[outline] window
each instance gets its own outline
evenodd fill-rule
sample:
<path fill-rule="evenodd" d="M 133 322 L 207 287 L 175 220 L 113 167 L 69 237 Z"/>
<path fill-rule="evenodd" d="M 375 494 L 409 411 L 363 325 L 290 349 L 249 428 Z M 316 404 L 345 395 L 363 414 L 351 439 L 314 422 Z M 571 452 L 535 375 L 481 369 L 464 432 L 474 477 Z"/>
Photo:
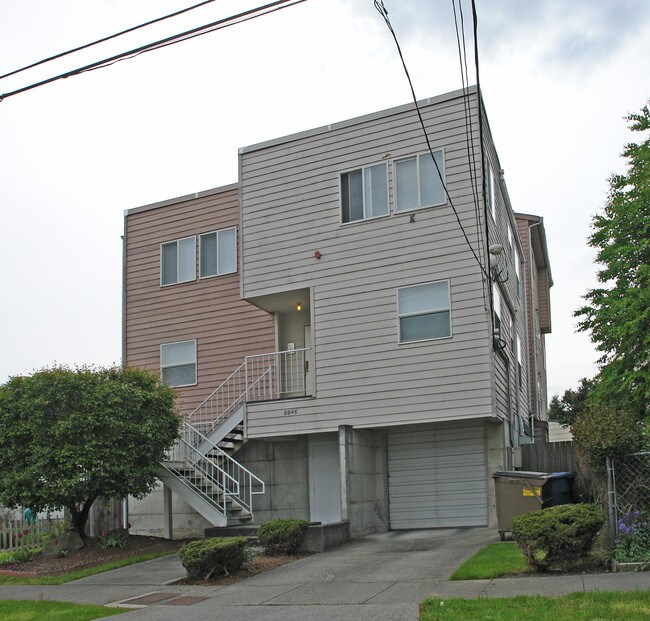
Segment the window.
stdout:
<path fill-rule="evenodd" d="M 161 244 L 161 285 L 168 285 L 195 280 L 196 276 L 195 236 L 190 237 Z"/>
<path fill-rule="evenodd" d="M 496 206 L 495 183 L 494 172 L 489 160 L 486 160 L 485 169 L 487 172 L 486 185 L 487 183 L 488 205 L 493 219 L 496 223 Z"/>
<path fill-rule="evenodd" d="M 342 223 L 348 223 L 389 214 L 388 197 L 387 164 L 382 164 L 366 167 L 347 172 L 341 175 L 341 191 Z"/>
<path fill-rule="evenodd" d="M 509 221 L 506 222 L 507 230 L 507 241 L 508 251 L 510 255 L 511 257 L 513 253 L 513 235 L 511 226 Z"/>
<path fill-rule="evenodd" d="M 520 299 L 520 265 L 519 254 L 515 250 L 514 255 L 515 272 L 516 278 L 516 286 L 517 298 Z"/>
<path fill-rule="evenodd" d="M 237 272 L 237 243 L 236 228 L 233 227 L 210 233 L 204 234 L 200 236 L 200 277 L 202 278 L 232 273 Z"/>
<path fill-rule="evenodd" d="M 501 298 L 497 287 L 493 284 L 492 291 L 493 295 L 494 317 L 494 328 L 496 332 L 501 330 L 502 317 L 501 302 Z"/>
<path fill-rule="evenodd" d="M 516 336 L 517 350 L 517 367 L 518 383 L 520 388 L 523 388 L 523 354 L 520 340 L 519 335 Z"/>
<path fill-rule="evenodd" d="M 401 288 L 397 290 L 399 329 L 399 342 L 403 343 L 442 338 L 451 336 L 450 297 L 450 288 L 449 281 L 435 282 Z"/>
<path fill-rule="evenodd" d="M 174 387 L 193 385 L 197 383 L 196 346 L 196 340 L 190 340 L 174 343 L 162 344 L 160 353 L 161 361 L 161 370 L 162 380 L 166 385 Z"/>
<path fill-rule="evenodd" d="M 446 195 L 443 181 L 445 177 L 444 156 L 442 148 L 433 152 L 440 173 L 438 173 L 431 154 L 427 153 L 401 160 L 395 162 L 396 208 L 398 212 L 445 204 L 446 200 Z"/>

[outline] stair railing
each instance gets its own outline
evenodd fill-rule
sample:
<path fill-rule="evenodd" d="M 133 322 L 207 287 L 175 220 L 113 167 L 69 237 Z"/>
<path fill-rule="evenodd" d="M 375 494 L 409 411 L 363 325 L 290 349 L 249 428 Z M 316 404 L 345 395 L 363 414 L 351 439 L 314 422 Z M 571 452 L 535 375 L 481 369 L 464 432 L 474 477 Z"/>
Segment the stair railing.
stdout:
<path fill-rule="evenodd" d="M 206 478 L 218 486 L 223 493 L 224 507 L 227 498 L 231 499 L 242 508 L 252 513 L 252 496 L 265 493 L 265 482 L 234 459 L 209 439 L 189 422 L 184 421 L 180 442 L 172 450 L 173 460 L 179 459 L 207 474 Z M 181 450 L 179 454 L 173 454 L 177 447 Z"/>

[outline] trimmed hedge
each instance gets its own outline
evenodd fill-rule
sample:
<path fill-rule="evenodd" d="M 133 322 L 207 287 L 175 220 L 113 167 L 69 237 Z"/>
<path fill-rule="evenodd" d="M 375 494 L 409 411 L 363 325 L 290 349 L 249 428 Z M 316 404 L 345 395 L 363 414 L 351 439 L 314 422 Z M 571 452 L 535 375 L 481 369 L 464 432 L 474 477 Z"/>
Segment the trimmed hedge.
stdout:
<path fill-rule="evenodd" d="M 218 575 L 222 573 L 228 574 L 241 568 L 244 562 L 244 552 L 247 542 L 246 537 L 231 537 L 229 538 L 212 538 L 194 541 L 188 543 L 181 547 L 179 554 L 182 564 L 188 573 L 188 577 L 192 579 L 203 578 L 207 579 L 214 575 Z"/>
<path fill-rule="evenodd" d="M 570 561 L 586 556 L 590 550 L 605 520 L 605 513 L 600 507 L 587 504 L 566 504 L 536 511 L 513 518 L 511 529 L 513 537 L 520 547 L 530 566 L 537 570 L 543 570 L 554 564 Z"/>
<path fill-rule="evenodd" d="M 259 527 L 257 536 L 259 542 L 265 549 L 266 553 L 270 555 L 293 554 L 299 549 L 303 542 L 309 525 L 308 521 L 290 518 L 288 519 L 280 519 L 268 521 Z"/>

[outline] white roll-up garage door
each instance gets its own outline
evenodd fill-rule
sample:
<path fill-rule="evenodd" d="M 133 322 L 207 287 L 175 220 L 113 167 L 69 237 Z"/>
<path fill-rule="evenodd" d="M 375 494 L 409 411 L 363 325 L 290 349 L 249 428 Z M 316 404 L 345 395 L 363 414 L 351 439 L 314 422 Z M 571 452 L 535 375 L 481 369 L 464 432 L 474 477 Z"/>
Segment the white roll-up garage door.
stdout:
<path fill-rule="evenodd" d="M 390 513 L 390 525 L 392 529 L 407 529 L 487 525 L 487 464 L 485 423 L 481 420 L 459 423 L 447 423 L 401 427 L 388 430 L 388 458 Z"/>

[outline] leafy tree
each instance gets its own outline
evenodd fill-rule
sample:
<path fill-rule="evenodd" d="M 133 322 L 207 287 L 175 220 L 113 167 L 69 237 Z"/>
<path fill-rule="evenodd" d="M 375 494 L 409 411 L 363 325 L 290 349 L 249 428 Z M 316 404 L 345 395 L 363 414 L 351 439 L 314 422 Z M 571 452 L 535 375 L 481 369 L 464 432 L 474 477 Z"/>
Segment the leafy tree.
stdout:
<path fill-rule="evenodd" d="M 556 421 L 566 426 L 573 424 L 580 413 L 584 410 L 588 403 L 588 398 L 595 385 L 595 380 L 584 378 L 580 380 L 579 387 L 575 390 L 570 389 L 566 390 L 561 398 L 557 395 L 553 396 L 549 405 L 548 415 L 550 420 Z"/>
<path fill-rule="evenodd" d="M 157 374 L 136 368 L 76 369 L 57 367 L 25 376 L 14 377 L 0 387 L 0 503 L 10 506 L 22 505 L 37 511 L 65 508 L 69 511 L 74 531 L 83 537 L 91 505 L 99 497 L 143 497 L 154 487 L 159 464 L 179 433 L 180 419 L 175 410 L 175 393 L 161 383 Z"/>
<path fill-rule="evenodd" d="M 589 244 L 597 250 L 597 260 L 603 267 L 598 273 L 598 279 L 602 286 L 591 290 L 584 296 L 588 303 L 574 313 L 581 319 L 578 325 L 579 330 L 588 332 L 602 355 L 599 361 L 601 367 L 594 390 L 595 402 L 628 408 L 641 418 L 647 414 L 650 401 L 650 135 L 639 143 L 630 143 L 624 148 L 623 155 L 627 161 L 627 173 L 611 176 L 609 193 L 603 213 L 595 216 Z M 648 132 L 650 128 L 650 113 L 647 104 L 639 113 L 627 116 L 632 132 Z"/>

